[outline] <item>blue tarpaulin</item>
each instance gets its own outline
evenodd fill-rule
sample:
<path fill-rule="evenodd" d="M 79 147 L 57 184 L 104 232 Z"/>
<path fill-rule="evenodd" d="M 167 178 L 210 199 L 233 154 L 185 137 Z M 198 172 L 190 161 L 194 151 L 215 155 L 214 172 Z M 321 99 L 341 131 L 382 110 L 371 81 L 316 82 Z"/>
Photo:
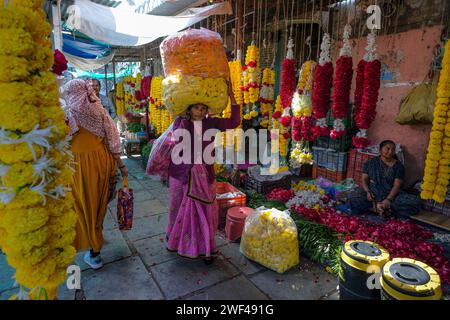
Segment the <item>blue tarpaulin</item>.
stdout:
<path fill-rule="evenodd" d="M 106 56 L 111 54 L 111 50 L 110 46 L 97 42 L 93 40 L 89 40 L 80 38 L 67 34 L 63 34 L 63 51 L 75 56 L 86 59 L 95 59 Z"/>

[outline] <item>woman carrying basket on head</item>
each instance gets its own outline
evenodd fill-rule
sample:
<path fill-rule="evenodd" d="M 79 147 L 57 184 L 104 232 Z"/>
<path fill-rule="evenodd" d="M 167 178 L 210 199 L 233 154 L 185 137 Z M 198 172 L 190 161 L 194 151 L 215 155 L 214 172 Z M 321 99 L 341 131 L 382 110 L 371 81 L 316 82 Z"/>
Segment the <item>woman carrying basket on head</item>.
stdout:
<path fill-rule="evenodd" d="M 225 119 L 207 117 L 208 107 L 203 104 L 194 104 L 189 106 L 185 116 L 176 118 L 170 130 L 185 129 L 189 133 L 191 144 L 180 147 L 184 140 L 175 143 L 171 146 L 177 150 L 189 148 L 191 156 L 188 163 L 175 164 L 172 156 L 168 168 L 170 191 L 169 217 L 166 229 L 167 250 L 176 252 L 181 256 L 191 258 L 203 258 L 206 264 L 212 262 L 214 253 L 216 253 L 215 234 L 218 224 L 218 208 L 215 198 L 216 193 L 215 186 L 215 176 L 213 164 L 206 163 L 202 157 L 194 162 L 194 142 L 196 138 L 202 141 L 202 155 L 208 145 L 214 144 L 214 136 L 211 141 L 203 141 L 203 134 L 210 129 L 216 129 L 220 131 L 236 128 L 241 122 L 239 105 L 235 101 L 230 82 L 228 82 L 228 94 L 231 100 L 231 118 Z M 152 166 L 155 162 L 152 158 L 157 151 L 153 148 L 149 160 L 148 173 L 152 173 Z M 182 153 L 174 155 L 182 157 Z"/>

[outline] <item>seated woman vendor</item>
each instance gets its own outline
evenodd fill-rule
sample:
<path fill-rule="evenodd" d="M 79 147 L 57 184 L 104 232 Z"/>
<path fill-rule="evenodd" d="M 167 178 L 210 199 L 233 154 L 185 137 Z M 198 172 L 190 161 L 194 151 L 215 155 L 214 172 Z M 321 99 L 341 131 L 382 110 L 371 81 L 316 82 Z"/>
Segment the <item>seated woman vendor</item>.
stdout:
<path fill-rule="evenodd" d="M 419 198 L 401 190 L 402 185 L 405 175 L 405 169 L 402 163 L 398 161 L 395 152 L 395 143 L 390 140 L 385 140 L 380 145 L 380 155 L 369 160 L 364 165 L 362 180 L 362 189 L 359 189 L 354 198 L 348 199 L 352 213 L 361 214 L 366 213 L 372 208 L 380 215 L 387 216 L 391 213 L 400 217 L 406 217 L 419 213 L 421 202 Z"/>

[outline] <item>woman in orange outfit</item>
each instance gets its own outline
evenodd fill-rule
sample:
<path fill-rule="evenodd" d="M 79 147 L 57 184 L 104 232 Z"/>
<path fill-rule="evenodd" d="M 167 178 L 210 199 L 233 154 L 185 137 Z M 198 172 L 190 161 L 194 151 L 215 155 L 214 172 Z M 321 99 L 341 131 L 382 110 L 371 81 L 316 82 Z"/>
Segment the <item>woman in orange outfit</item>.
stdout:
<path fill-rule="evenodd" d="M 123 177 L 128 175 L 127 169 L 120 158 L 121 148 L 119 134 L 111 118 L 101 104 L 92 87 L 90 82 L 79 79 L 75 79 L 67 83 L 64 87 L 64 92 L 67 105 L 66 114 L 71 131 L 72 139 L 72 150 L 76 167 L 72 188 L 72 192 L 75 199 L 75 208 L 78 215 L 78 220 L 76 231 L 75 247 L 80 251 L 90 249 L 84 256 L 84 261 L 94 269 L 102 268 L 102 262 L 100 253 L 103 243 L 103 222 L 106 212 L 108 203 L 115 188 L 114 178 L 117 165 Z"/>

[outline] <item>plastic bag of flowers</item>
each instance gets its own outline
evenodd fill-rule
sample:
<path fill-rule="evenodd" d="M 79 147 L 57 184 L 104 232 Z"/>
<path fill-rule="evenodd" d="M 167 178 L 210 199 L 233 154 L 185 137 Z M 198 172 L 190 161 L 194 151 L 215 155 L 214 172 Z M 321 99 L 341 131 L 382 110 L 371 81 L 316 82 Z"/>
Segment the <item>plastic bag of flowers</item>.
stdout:
<path fill-rule="evenodd" d="M 222 40 L 219 34 L 210 30 L 201 28 L 202 29 L 189 29 L 185 31 L 179 32 L 166 38 L 160 45 L 160 49 L 165 76 L 163 82 L 164 102 L 170 113 L 174 115 L 180 115 L 184 114 L 189 105 L 200 103 L 207 105 L 210 109 L 211 114 L 219 114 L 224 110 L 228 102 L 227 87 L 226 81 L 229 77 L 229 68 Z"/>
<path fill-rule="evenodd" d="M 245 227 L 241 239 L 240 250 L 243 255 L 252 260 L 259 263 L 264 266 L 277 272 L 282 273 L 295 266 L 299 263 L 299 245 L 296 225 L 287 212 L 278 210 L 274 208 L 268 209 L 264 207 L 260 207 L 255 210 L 255 212 L 246 218 Z"/>

